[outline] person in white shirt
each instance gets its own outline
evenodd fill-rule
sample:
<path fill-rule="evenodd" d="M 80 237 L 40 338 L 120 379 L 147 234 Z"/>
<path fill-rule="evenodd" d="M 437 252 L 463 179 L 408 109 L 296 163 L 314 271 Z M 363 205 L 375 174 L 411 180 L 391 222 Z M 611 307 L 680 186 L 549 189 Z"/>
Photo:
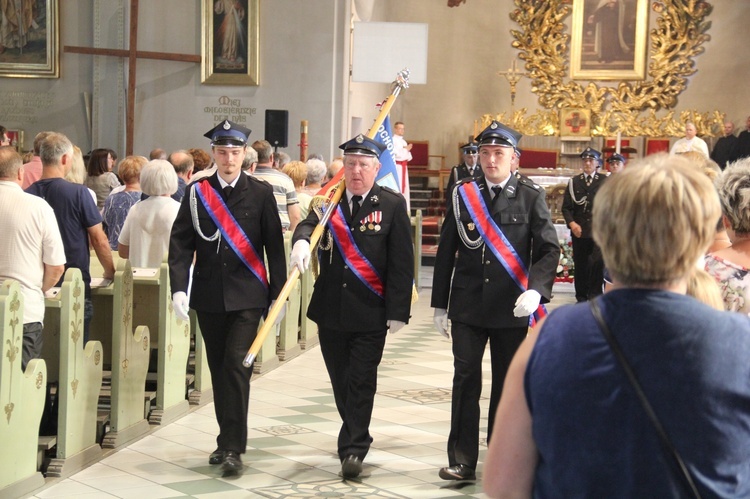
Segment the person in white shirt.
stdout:
<path fill-rule="evenodd" d="M 412 157 L 411 151 L 413 144 L 408 144 L 404 138 L 404 122 L 395 122 L 393 130 L 393 135 L 394 153 L 396 162 L 405 166 L 408 161 L 411 161 Z"/>
<path fill-rule="evenodd" d="M 19 282 L 24 298 L 22 356 L 21 367 L 24 371 L 29 361 L 41 355 L 43 337 L 42 333 L 45 308 L 44 293 L 58 282 L 65 269 L 65 250 L 53 209 L 44 199 L 24 192 L 21 188 L 24 176 L 23 161 L 13 147 L 0 147 L 0 232 L 3 236 L 0 240 L 0 283 L 6 279 L 13 279 Z"/>
<path fill-rule="evenodd" d="M 170 197 L 177 189 L 177 175 L 172 165 L 167 160 L 151 160 L 143 168 L 140 175 L 141 191 L 150 197 L 135 204 L 129 211 L 118 240 L 118 253 L 120 257 L 130 259 L 132 267 L 157 268 L 161 265 L 168 250 L 171 230 L 181 204 Z"/>
<path fill-rule="evenodd" d="M 709 152 L 708 147 L 705 141 L 699 137 L 696 136 L 697 131 L 694 123 L 688 121 L 685 125 L 685 137 L 676 141 L 670 150 L 670 154 L 680 154 L 692 151 L 697 151 L 702 153 L 707 159 L 709 156 Z"/>

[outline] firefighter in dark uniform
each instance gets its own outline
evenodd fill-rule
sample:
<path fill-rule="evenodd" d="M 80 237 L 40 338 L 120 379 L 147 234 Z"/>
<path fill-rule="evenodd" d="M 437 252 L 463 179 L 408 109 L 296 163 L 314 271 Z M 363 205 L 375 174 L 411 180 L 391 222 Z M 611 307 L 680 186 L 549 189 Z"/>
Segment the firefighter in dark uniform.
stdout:
<path fill-rule="evenodd" d="M 410 222 L 403 195 L 375 183 L 380 165 L 378 158 L 385 149 L 384 144 L 360 134 L 343 145 L 346 189 L 327 226 L 319 247 L 320 274 L 316 281 L 307 316 L 318 325 L 321 351 L 329 374 L 336 404 L 343 423 L 338 436 L 338 454 L 342 464 L 342 475 L 346 478 L 353 478 L 359 475 L 372 441 L 369 431 L 377 382 L 377 369 L 383 353 L 387 331 L 394 333 L 409 321 L 413 281 L 413 247 Z M 307 218 L 298 225 L 294 233 L 291 263 L 304 273 L 310 261 L 310 238 L 322 215 L 319 209 L 312 208 Z"/>
<path fill-rule="evenodd" d="M 434 322 L 440 333 L 448 337 L 448 318 L 452 324 L 451 330 L 454 365 L 451 429 L 447 446 L 449 466 L 440 469 L 439 476 L 447 480 L 474 479 L 478 459 L 480 416 L 479 403 L 482 387 L 482 358 L 489 339 L 492 365 L 492 386 L 488 418 L 488 440 L 506 373 L 515 352 L 527 333 L 531 314 L 538 310 L 540 303 L 549 301 L 560 252 L 558 240 L 545 199 L 545 191 L 527 179 L 511 175 L 511 163 L 516 154 L 520 134 L 494 120 L 477 138 L 483 176 L 476 179 L 468 178 L 456 184 L 442 228 L 435 264 L 431 305 L 434 309 Z M 513 258 L 504 257 L 500 250 L 510 247 L 516 253 Z"/>
<path fill-rule="evenodd" d="M 476 143 L 472 142 L 461 146 L 462 156 L 462 160 L 461 164 L 457 165 L 452 168 L 446 189 L 446 199 L 450 201 L 452 189 L 457 182 L 468 177 L 476 178 L 482 175 L 482 171 L 478 161 L 478 147 Z"/>
<path fill-rule="evenodd" d="M 574 280 L 576 299 L 580 302 L 601 293 L 601 289 L 591 289 L 591 282 L 602 282 L 602 276 L 591 276 L 591 259 L 595 252 L 595 243 L 592 236 L 591 224 L 593 203 L 596 193 L 606 180 L 606 175 L 598 173 L 598 169 L 601 165 L 601 152 L 591 148 L 587 148 L 579 155 L 583 160 L 583 172 L 570 179 L 563 199 L 562 212 L 567 225 L 571 231 L 574 268 Z"/>
<path fill-rule="evenodd" d="M 195 309 L 205 345 L 213 386 L 216 417 L 219 424 L 218 447 L 209 457 L 209 464 L 221 464 L 226 473 L 242 470 L 241 454 L 245 452 L 247 441 L 247 418 L 251 369 L 245 368 L 242 363 L 255 337 L 260 319 L 280 292 L 286 279 L 286 263 L 281 225 L 272 186 L 243 173 L 241 167 L 245 155 L 249 129 L 226 120 L 204 135 L 211 140 L 213 156 L 218 168 L 217 172 L 188 186 L 172 228 L 168 259 L 173 302 L 176 316 L 188 321 L 188 308 Z M 190 268 L 195 255 L 190 300 L 187 296 Z M 264 264 L 264 252 L 268 262 L 268 272 Z"/>

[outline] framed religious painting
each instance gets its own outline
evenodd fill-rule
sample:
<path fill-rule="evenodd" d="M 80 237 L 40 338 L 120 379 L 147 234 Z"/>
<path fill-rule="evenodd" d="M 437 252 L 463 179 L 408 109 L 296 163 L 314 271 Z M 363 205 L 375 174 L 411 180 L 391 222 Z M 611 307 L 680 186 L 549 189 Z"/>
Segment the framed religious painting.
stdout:
<path fill-rule="evenodd" d="M 575 80 L 644 80 L 646 72 L 646 60 L 649 0 L 573 0 L 573 14 L 570 64 L 571 78 Z"/>
<path fill-rule="evenodd" d="M 1 0 L 0 5 L 0 77 L 37 78 L 59 78 L 59 0 Z"/>
<path fill-rule="evenodd" d="M 259 0 L 202 0 L 202 83 L 212 85 L 232 85 L 255 86 L 259 85 Z"/>
<path fill-rule="evenodd" d="M 19 129 L 12 130 L 8 129 L 5 133 L 7 140 L 9 145 L 15 148 L 19 153 L 23 153 L 24 139 L 24 131 Z"/>

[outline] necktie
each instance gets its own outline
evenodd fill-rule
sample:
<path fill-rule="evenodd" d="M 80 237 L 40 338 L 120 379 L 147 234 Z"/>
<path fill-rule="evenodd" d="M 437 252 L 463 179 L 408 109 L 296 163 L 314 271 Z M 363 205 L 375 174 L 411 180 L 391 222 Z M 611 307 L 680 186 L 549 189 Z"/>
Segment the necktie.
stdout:
<path fill-rule="evenodd" d="M 353 197 L 352 195 L 351 219 L 354 220 L 360 208 L 360 203 L 362 199 L 362 196 L 358 195 L 354 195 Z"/>
<path fill-rule="evenodd" d="M 502 190 L 502 188 L 500 185 L 496 185 L 491 188 L 493 192 L 493 205 L 495 205 L 496 204 L 500 194 Z"/>
<path fill-rule="evenodd" d="M 586 175 L 586 180 L 585 178 L 586 186 L 590 186 L 592 179 L 592 177 L 588 175 Z"/>
<path fill-rule="evenodd" d="M 225 200 L 228 200 L 229 196 L 230 196 L 233 189 L 233 187 L 229 185 L 228 185 L 222 189 L 224 194 Z"/>

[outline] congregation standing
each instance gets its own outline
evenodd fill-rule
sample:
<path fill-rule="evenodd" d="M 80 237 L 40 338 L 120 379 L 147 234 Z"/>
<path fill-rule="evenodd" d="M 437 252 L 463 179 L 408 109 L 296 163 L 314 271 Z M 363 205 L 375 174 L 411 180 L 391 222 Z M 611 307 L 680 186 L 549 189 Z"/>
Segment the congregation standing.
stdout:
<path fill-rule="evenodd" d="M 462 149 L 462 162 L 451 171 L 430 301 L 435 329 L 450 342 L 453 356 L 452 417 L 446 445 L 448 465 L 436 471 L 442 480 L 475 480 L 480 463 L 482 361 L 488 342 L 491 356 L 491 389 L 487 422 L 488 457 L 484 470 L 485 490 L 493 498 L 511 492 L 542 497 L 565 495 L 601 496 L 622 489 L 626 496 L 677 496 L 693 488 L 705 496 L 742 496 L 750 492 L 743 470 L 750 462 L 750 388 L 743 356 L 749 353 L 750 254 L 743 244 L 750 238 L 749 159 L 742 159 L 748 131 L 735 138 L 730 122 L 711 153 L 690 122 L 670 154 L 627 163 L 620 153 L 608 156 L 609 176 L 599 170 L 605 160 L 593 147 L 582 152 L 583 171 L 569 180 L 562 211 L 573 240 L 576 306 L 561 307 L 545 318 L 561 250 L 542 187 L 518 172 L 522 134 L 495 120 Z M 85 286 L 85 338 L 92 315 L 89 243 L 107 278 L 114 276 L 113 250 L 137 267 L 158 267 L 167 254 L 175 315 L 187 322 L 189 308 L 196 311 L 214 385 L 214 409 L 220 432 L 207 462 L 231 474 L 244 470 L 251 371 L 241 364 L 259 325 L 279 295 L 287 272 L 283 233 L 292 235 L 291 266 L 307 273 L 314 254 L 309 241 L 324 212 L 311 198 L 327 181 L 323 161 L 291 162 L 262 139 L 249 144 L 250 130 L 226 119 L 207 132 L 212 155 L 199 149 L 151 152 L 152 160 L 130 155 L 117 164 L 114 150 L 102 148 L 89 153 L 87 172 L 77 183 L 64 180 L 83 159 L 64 134 L 43 131 L 34 139 L 34 157 L 24 165 L 13 149 L 0 146 L 0 209 L 9 213 L 15 203 L 28 205 L 23 219 L 3 221 L 7 244 L 32 241 L 21 266 L 0 254 L 0 277 L 20 280 L 28 304 L 24 324 L 23 366 L 41 353 L 44 292 L 60 281 L 64 268 L 80 268 Z M 404 196 L 375 182 L 385 144 L 360 134 L 341 145 L 344 158 L 327 169 L 344 168 L 345 190 L 325 227 L 318 251 L 320 269 L 307 316 L 318 325 L 321 348 L 341 423 L 335 444 L 343 479 L 358 479 L 373 441 L 369 428 L 375 403 L 378 369 L 388 337 L 409 324 L 414 279 L 413 252 L 409 214 Z M 664 441 L 652 433 L 652 421 L 622 374 L 616 355 L 601 357 L 614 342 L 599 332 L 609 328 L 637 372 L 649 400 L 688 469 L 680 475 L 664 465 Z M 708 408 L 688 414 L 686 387 L 663 396 L 679 379 L 701 389 L 695 397 Z M 723 170 L 713 187 L 697 166 L 711 156 Z M 729 314 L 699 302 L 716 290 Z M 713 280 L 694 286 L 698 256 Z M 725 229 L 728 247 L 715 247 L 717 229 Z M 687 351 L 696 352 L 697 370 L 683 361 Z M 730 338 L 720 349 L 711 349 L 720 335 Z M 592 381 L 591 373 L 603 369 L 609 375 Z M 733 394 L 734 403 L 716 395 L 725 391 Z M 568 462 L 581 463 L 573 473 L 565 466 Z"/>

